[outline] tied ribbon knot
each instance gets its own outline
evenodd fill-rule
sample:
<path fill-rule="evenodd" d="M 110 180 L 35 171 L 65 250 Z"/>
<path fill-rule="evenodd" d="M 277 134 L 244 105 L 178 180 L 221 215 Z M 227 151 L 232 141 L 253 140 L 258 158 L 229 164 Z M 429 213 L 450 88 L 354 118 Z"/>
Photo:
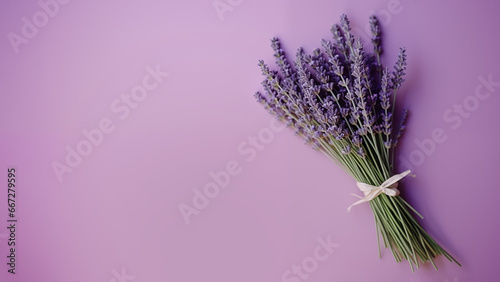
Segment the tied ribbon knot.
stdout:
<path fill-rule="evenodd" d="M 379 187 L 368 184 L 360 182 L 356 183 L 357 187 L 364 193 L 364 197 L 359 196 L 355 194 L 350 194 L 361 199 L 359 200 L 348 207 L 348 212 L 350 212 L 351 208 L 356 205 L 366 202 L 368 202 L 383 193 L 389 196 L 396 196 L 400 193 L 398 189 L 398 182 L 412 172 L 408 170 L 402 173 L 394 175 L 386 180 Z"/>

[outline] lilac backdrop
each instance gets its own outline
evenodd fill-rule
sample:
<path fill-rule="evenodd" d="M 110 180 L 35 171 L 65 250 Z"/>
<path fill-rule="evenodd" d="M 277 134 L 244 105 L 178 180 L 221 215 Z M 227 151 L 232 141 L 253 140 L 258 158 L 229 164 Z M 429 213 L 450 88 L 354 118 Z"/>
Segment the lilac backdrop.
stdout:
<path fill-rule="evenodd" d="M 499 4 L 495 1 L 425 1 L 421 0 L 333 1 L 256 1 L 234 0 L 158 1 L 2 1 L 0 5 L 0 71 L 1 151 L 0 236 L 0 281 L 121 281 L 293 281 L 497 281 L 498 242 L 500 204 L 497 142 L 500 100 L 499 41 Z M 373 218 L 368 205 L 357 206 L 347 215 L 346 208 L 356 199 L 348 194 L 357 192 L 354 181 L 326 157 L 304 145 L 290 130 L 283 130 L 254 100 L 252 94 L 259 89 L 261 78 L 256 60 L 274 61 L 268 39 L 279 35 L 286 50 L 293 53 L 300 45 L 310 52 L 324 38 L 329 38 L 329 26 L 347 12 L 358 35 L 362 35 L 369 14 L 378 13 L 383 25 L 386 64 L 394 63 L 399 46 L 407 47 L 409 67 L 399 106 L 412 110 L 398 160 L 400 170 L 411 168 L 418 177 L 404 180 L 404 196 L 426 217 L 422 225 L 464 265 L 460 268 L 439 257 L 437 273 L 429 264 L 411 274 L 407 262 L 396 264 L 389 250 L 384 250 L 379 260 Z M 7 217 L 7 169 L 11 167 L 16 167 L 16 275 L 8 274 Z M 213 198 L 205 199 L 195 193 L 206 188 Z M 303 267 L 302 277 L 293 273 L 294 265 Z M 78 159 L 67 148 L 88 154 Z M 183 217 L 180 208 L 193 214 Z"/>

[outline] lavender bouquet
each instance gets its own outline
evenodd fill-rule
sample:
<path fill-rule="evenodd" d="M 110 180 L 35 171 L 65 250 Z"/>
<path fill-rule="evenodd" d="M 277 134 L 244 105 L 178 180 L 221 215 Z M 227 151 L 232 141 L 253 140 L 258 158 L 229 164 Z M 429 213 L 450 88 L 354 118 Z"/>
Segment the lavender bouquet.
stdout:
<path fill-rule="evenodd" d="M 273 37 L 271 44 L 279 71 L 272 70 L 261 60 L 259 65 L 265 78 L 262 84 L 267 95 L 257 92 L 254 97 L 272 114 L 284 121 L 310 144 L 340 165 L 357 181 L 357 185 L 364 195 L 348 209 L 355 205 L 368 202 L 373 212 L 376 226 L 380 257 L 380 243 L 379 234 L 381 234 L 386 248 L 390 247 L 397 263 L 406 258 L 413 272 L 414 266 L 419 267 L 419 261 L 430 262 L 438 270 L 433 260 L 437 255 L 444 255 L 451 261 L 461 265 L 425 232 L 413 216 L 412 212 L 423 218 L 415 209 L 399 196 L 398 181 L 408 175 L 409 171 L 394 175 L 394 150 L 404 130 L 407 111 L 403 111 L 397 131 L 393 130 L 396 95 L 403 82 L 406 68 L 406 58 L 405 49 L 400 49 L 397 62 L 392 72 L 382 66 L 380 56 L 382 52 L 380 27 L 375 16 L 370 17 L 374 54 L 365 54 L 361 40 L 352 35 L 349 21 L 346 15 L 342 15 L 340 23 L 332 26 L 331 31 L 334 41 L 322 40 L 322 49 L 315 49 L 311 55 L 306 54 L 302 49 L 298 49 L 293 66 L 287 59 L 278 39 Z"/>

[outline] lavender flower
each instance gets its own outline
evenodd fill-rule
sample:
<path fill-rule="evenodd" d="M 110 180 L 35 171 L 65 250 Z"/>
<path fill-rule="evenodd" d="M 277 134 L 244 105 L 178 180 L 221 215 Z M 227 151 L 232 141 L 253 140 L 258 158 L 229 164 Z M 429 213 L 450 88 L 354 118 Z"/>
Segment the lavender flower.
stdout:
<path fill-rule="evenodd" d="M 404 109 L 401 119 L 401 120 L 398 132 L 395 139 L 393 143 L 393 147 L 396 147 L 398 142 L 402 135 L 406 127 L 405 128 L 406 119 L 407 121 L 408 110 L 406 109 Z"/>
<path fill-rule="evenodd" d="M 349 20 L 345 14 L 344 14 L 342 15 L 341 16 L 340 23 L 340 27 L 342 31 L 345 44 L 348 50 L 352 50 L 353 48 L 354 40 L 355 40 L 351 33 L 350 21 Z"/>
<path fill-rule="evenodd" d="M 336 24 L 331 27 L 331 32 L 335 41 L 335 45 L 338 51 L 344 56 L 345 60 L 348 60 L 349 53 L 349 49 L 347 45 L 343 34 L 342 34 L 340 26 Z"/>
<path fill-rule="evenodd" d="M 265 94 L 259 92 L 255 93 L 256 100 L 278 119 L 283 121 L 310 145 L 340 163 L 357 181 L 377 186 L 393 175 L 394 167 L 394 150 L 404 131 L 407 111 L 403 112 L 399 129 L 395 134 L 393 129 L 396 95 L 405 79 L 407 62 L 405 49 L 400 49 L 397 62 L 392 72 L 382 66 L 380 56 L 382 52 L 381 30 L 376 16 L 370 16 L 371 41 L 374 54 L 365 53 L 361 40 L 352 34 L 349 20 L 346 15 L 342 15 L 339 23 L 331 27 L 333 42 L 326 40 L 321 41 L 321 49 L 315 49 L 310 56 L 299 48 L 293 61 L 288 60 L 279 40 L 275 37 L 270 41 L 278 70 L 273 70 L 261 60 L 259 66 L 264 77 L 262 84 Z M 403 257 L 409 261 L 412 268 L 421 261 L 433 263 L 433 258 L 441 253 L 451 261 L 459 263 L 434 241 L 412 217 L 406 207 L 411 207 L 398 196 L 390 199 L 384 194 L 370 201 L 375 217 L 375 223 L 385 242 L 392 249 L 397 261 Z"/>
<path fill-rule="evenodd" d="M 369 20 L 371 33 L 372 33 L 372 37 L 371 39 L 374 49 L 375 54 L 379 57 L 382 52 L 381 39 L 381 31 L 377 18 L 373 15 L 372 15 Z M 380 62 L 377 63 L 380 65 Z"/>
<path fill-rule="evenodd" d="M 280 40 L 279 42 L 278 38 L 274 37 L 271 41 L 271 46 L 275 52 L 274 56 L 276 57 L 276 64 L 279 66 L 282 73 L 285 77 L 289 77 L 291 76 L 293 72 L 291 66 L 288 61 L 282 48 L 281 47 Z"/>
<path fill-rule="evenodd" d="M 404 48 L 400 48 L 400 51 L 398 55 L 398 60 L 395 66 L 394 67 L 393 77 L 392 81 L 394 90 L 395 89 L 399 89 L 404 81 L 404 77 L 407 63 L 406 62 L 406 51 Z"/>

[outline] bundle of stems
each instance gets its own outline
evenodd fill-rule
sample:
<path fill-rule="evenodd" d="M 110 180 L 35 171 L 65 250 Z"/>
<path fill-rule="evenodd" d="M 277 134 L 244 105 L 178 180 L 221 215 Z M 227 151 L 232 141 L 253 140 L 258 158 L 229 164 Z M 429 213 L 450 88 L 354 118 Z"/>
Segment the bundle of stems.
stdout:
<path fill-rule="evenodd" d="M 373 54 L 366 54 L 360 39 L 353 36 L 347 15 L 341 15 L 340 24 L 334 24 L 331 29 L 334 41 L 322 40 L 322 49 L 315 49 L 310 56 L 299 48 L 293 63 L 288 60 L 277 37 L 272 39 L 271 43 L 279 70 L 272 70 L 261 60 L 259 65 L 265 78 L 262 84 L 267 95 L 257 92 L 254 97 L 272 114 L 284 121 L 310 144 L 340 165 L 360 184 L 375 188 L 370 192 L 365 191 L 365 199 L 358 202 L 368 201 L 374 214 L 380 253 L 380 233 L 385 247 L 391 249 L 396 261 L 407 260 L 413 272 L 414 266 L 419 267 L 419 262 L 430 262 L 438 270 L 433 260 L 437 255 L 443 255 L 451 261 L 461 265 L 437 243 L 433 239 L 418 223 L 413 214 L 423 217 L 400 196 L 397 187 L 397 181 L 409 173 L 409 171 L 388 185 L 384 186 L 390 178 L 394 176 L 394 151 L 404 130 L 407 111 L 403 110 L 398 131 L 393 130 L 393 118 L 395 111 L 397 93 L 403 83 L 406 69 L 406 58 L 405 49 L 401 48 L 395 65 L 392 71 L 382 66 L 380 58 L 382 51 L 380 26 L 375 16 L 370 16 L 370 24 L 372 35 Z"/>

